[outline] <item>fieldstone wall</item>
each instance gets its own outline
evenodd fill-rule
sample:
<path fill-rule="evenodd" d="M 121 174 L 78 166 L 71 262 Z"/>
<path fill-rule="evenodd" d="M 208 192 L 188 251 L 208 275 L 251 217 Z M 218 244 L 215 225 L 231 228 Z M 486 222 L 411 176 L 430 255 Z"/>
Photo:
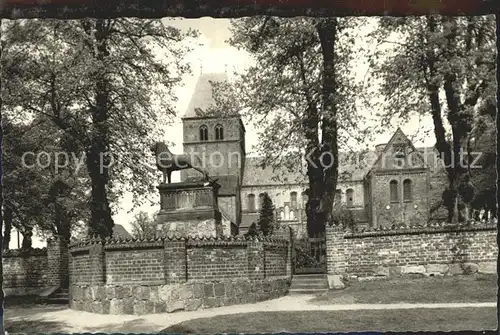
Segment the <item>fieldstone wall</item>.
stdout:
<path fill-rule="evenodd" d="M 424 276 L 441 275 L 470 274 L 479 272 L 488 273 L 496 273 L 498 252 L 497 237 L 497 225 L 495 221 L 454 226 L 443 224 L 434 224 L 427 226 L 388 228 L 371 231 L 345 231 L 342 226 L 328 227 L 326 233 L 327 255 L 327 267 L 329 275 L 339 275 L 358 278 L 379 277 L 395 277 L 410 274 L 416 274 Z"/>
<path fill-rule="evenodd" d="M 70 307 L 74 309 L 104 314 L 138 314 L 172 312 L 178 310 L 188 310 L 259 301 L 278 297 L 287 294 L 291 278 L 291 230 L 287 227 L 276 231 L 277 237 L 260 240 L 247 240 L 243 238 L 218 238 L 196 237 L 192 238 L 168 237 L 151 240 L 90 240 L 70 246 Z"/>
<path fill-rule="evenodd" d="M 250 303 L 276 298 L 287 294 L 290 283 L 290 277 L 275 277 L 256 281 L 240 280 L 230 280 L 214 282 L 190 282 L 182 284 L 144 286 L 138 285 L 72 285 L 70 291 L 70 308 L 83 311 L 102 314 L 133 314 L 137 315 L 181 311 L 191 311 L 206 308 L 210 308 L 237 304 Z"/>

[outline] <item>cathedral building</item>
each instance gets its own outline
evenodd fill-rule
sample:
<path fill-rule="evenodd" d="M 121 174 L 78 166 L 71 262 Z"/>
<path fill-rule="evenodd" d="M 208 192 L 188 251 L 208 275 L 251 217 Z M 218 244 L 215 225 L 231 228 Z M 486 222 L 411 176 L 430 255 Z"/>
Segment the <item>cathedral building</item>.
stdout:
<path fill-rule="evenodd" d="M 208 172 L 221 186 L 218 199 L 219 208 L 223 216 L 232 223 L 233 231 L 243 235 L 254 221 L 258 220 L 262 196 L 267 192 L 275 207 L 275 216 L 280 223 L 290 225 L 298 236 L 306 236 L 306 217 L 305 213 L 307 177 L 303 171 L 290 172 L 287 168 L 275 170 L 271 167 L 262 168 L 260 157 L 247 157 L 245 149 L 245 127 L 239 114 L 216 116 L 211 113 L 207 115 L 208 108 L 214 103 L 211 83 L 227 80 L 224 74 L 201 74 L 187 111 L 183 118 L 183 153 L 197 155 Z M 378 145 L 370 152 L 347 154 L 341 153 L 339 159 L 339 178 L 335 195 L 335 204 L 351 212 L 356 226 L 388 226 L 403 224 L 417 224 L 444 218 L 444 210 L 440 205 L 441 195 L 446 186 L 446 177 L 442 162 L 433 148 L 416 148 L 399 127 L 387 143 Z M 181 181 L 199 178 L 199 173 L 194 170 L 182 170 Z"/>

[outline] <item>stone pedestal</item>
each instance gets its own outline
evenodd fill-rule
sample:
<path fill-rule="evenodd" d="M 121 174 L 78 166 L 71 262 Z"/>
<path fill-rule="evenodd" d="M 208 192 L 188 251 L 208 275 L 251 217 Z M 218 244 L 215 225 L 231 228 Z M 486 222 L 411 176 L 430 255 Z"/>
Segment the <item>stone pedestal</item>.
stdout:
<path fill-rule="evenodd" d="M 178 234 L 185 237 L 190 236 L 209 236 L 218 237 L 222 235 L 221 215 L 218 209 L 217 198 L 220 185 L 213 183 L 207 185 L 203 182 L 185 182 L 181 183 L 162 184 L 157 187 L 159 189 L 161 200 L 161 208 L 156 218 L 157 226 L 157 236 L 161 237 L 171 234 Z"/>

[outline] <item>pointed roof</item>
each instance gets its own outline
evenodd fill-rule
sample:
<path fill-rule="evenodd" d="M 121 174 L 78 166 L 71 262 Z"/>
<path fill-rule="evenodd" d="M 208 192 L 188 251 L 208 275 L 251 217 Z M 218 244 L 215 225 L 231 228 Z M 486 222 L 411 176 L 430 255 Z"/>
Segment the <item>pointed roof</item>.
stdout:
<path fill-rule="evenodd" d="M 133 238 L 133 237 L 123 226 L 119 224 L 115 224 L 112 229 L 113 229 L 113 236 L 114 238 L 129 239 Z"/>
<path fill-rule="evenodd" d="M 413 144 L 404 133 L 400 127 L 399 126 L 389 141 L 385 146 L 378 154 L 378 156 L 376 160 L 369 170 L 367 174 L 369 173 L 377 167 L 380 161 L 387 153 L 394 143 L 403 143 L 407 145 L 414 151 L 418 152 L 421 159 L 423 163 L 424 161 L 421 156 L 422 153 L 421 150 L 417 150 Z"/>
<path fill-rule="evenodd" d="M 203 116 L 203 113 L 207 111 L 209 107 L 215 104 L 215 101 L 212 94 L 212 82 L 223 82 L 228 80 L 226 73 L 205 73 L 200 75 L 190 102 L 187 110 L 184 117 L 188 118 L 193 117 L 199 117 Z"/>

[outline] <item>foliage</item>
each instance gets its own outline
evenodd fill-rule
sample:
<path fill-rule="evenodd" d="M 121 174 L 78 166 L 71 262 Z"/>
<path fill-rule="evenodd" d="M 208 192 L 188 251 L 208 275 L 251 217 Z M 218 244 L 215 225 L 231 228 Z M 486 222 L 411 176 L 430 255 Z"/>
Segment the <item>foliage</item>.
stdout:
<path fill-rule="evenodd" d="M 258 225 L 260 230 L 263 232 L 264 236 L 272 235 L 275 227 L 274 208 L 275 209 L 271 199 L 267 193 L 263 193 L 262 204 L 259 217 Z"/>
<path fill-rule="evenodd" d="M 253 222 L 248 231 L 245 235 L 247 237 L 260 237 L 269 236 L 273 234 L 274 229 L 278 228 L 277 223 L 274 216 L 274 212 L 275 208 L 273 204 L 271 199 L 267 193 L 264 193 L 262 197 L 261 207 L 257 223 Z"/>
<path fill-rule="evenodd" d="M 363 138 L 367 131 L 361 129 L 361 117 L 356 111 L 355 95 L 358 89 L 350 73 L 353 58 L 352 47 L 354 40 L 351 35 L 355 29 L 357 19 L 332 18 L 285 18 L 256 16 L 232 21 L 230 44 L 251 53 L 254 63 L 231 85 L 221 83 L 213 85 L 217 104 L 212 112 L 229 113 L 242 112 L 257 125 L 263 126 L 256 149 L 263 157 L 262 165 L 280 169 L 285 167 L 293 171 L 302 166 L 301 172 L 306 173 L 309 179 L 308 210 L 308 230 L 310 234 L 324 230 L 324 224 L 329 218 L 333 204 L 333 193 L 336 187 L 338 170 L 338 142 L 345 144 Z M 330 154 L 334 157 L 333 161 L 328 161 Z M 306 164 L 306 157 L 311 157 Z M 321 157 L 324 152 L 329 155 Z"/>
<path fill-rule="evenodd" d="M 495 119 L 488 115 L 481 115 L 479 120 L 475 124 L 475 128 L 471 137 L 470 149 L 473 154 L 473 160 L 476 160 L 470 170 L 471 182 L 474 188 L 474 197 L 471 203 L 472 208 L 475 213 L 475 219 L 484 219 L 486 220 L 490 217 L 497 217 L 497 174 L 496 159 L 497 151 L 496 144 L 497 130 L 495 124 Z M 479 213 L 482 209 L 485 212 L 483 217 L 479 218 Z"/>
<path fill-rule="evenodd" d="M 195 35 L 191 32 L 184 36 L 179 30 L 163 25 L 160 20 L 146 20 L 131 18 L 111 19 L 53 20 L 20 20 L 10 22 L 2 31 L 2 74 L 9 84 L 3 90 L 5 111 L 14 118 L 24 120 L 43 116 L 65 135 L 60 144 L 71 152 L 83 152 L 85 159 L 85 165 L 90 183 L 90 233 L 108 237 L 112 232 L 112 212 L 123 192 L 133 191 L 135 205 L 139 205 L 153 189 L 154 165 L 143 156 L 152 141 L 159 136 L 159 130 L 174 114 L 173 104 L 175 100 L 173 91 L 189 68 L 183 63 L 183 56 L 188 49 L 179 44 L 189 36 Z M 162 58 L 155 56 L 159 53 L 164 54 Z"/>
<path fill-rule="evenodd" d="M 6 227 L 12 226 L 18 229 L 23 236 L 23 248 L 31 248 L 31 237 L 35 230 L 43 235 L 56 236 L 64 238 L 69 241 L 72 231 L 81 219 L 88 215 L 88 198 L 85 192 L 88 188 L 85 178 L 80 178 L 86 172 L 77 170 L 70 160 L 65 168 L 56 169 L 54 162 L 56 155 L 61 149 L 58 145 L 59 135 L 54 129 L 51 123 L 40 119 L 34 119 L 30 124 L 14 124 L 7 115 L 3 117 L 4 141 L 3 163 L 5 168 L 3 178 L 5 200 L 3 206 L 3 210 L 7 217 Z M 8 235 L 6 230 L 3 247 L 8 248 Z M 44 153 L 47 155 L 39 155 L 39 164 L 37 164 L 36 154 Z"/>
<path fill-rule="evenodd" d="M 421 17 L 385 18 L 380 20 L 380 27 L 371 35 L 379 45 L 391 45 L 392 48 L 378 48 L 372 53 L 370 63 L 373 73 L 372 80 L 381 82 L 380 93 L 386 98 L 383 105 L 384 111 L 381 115 L 383 127 L 394 117 L 406 120 L 413 115 L 422 114 L 432 117 L 437 150 L 444 162 L 449 183 L 448 188 L 443 194 L 443 201 L 449 212 L 449 221 L 468 219 L 468 210 L 474 197 L 469 166 L 472 160 L 465 154 L 471 149 L 470 144 L 480 123 L 485 121 L 483 117 L 487 115 L 492 118 L 486 124 L 492 125 L 496 114 L 495 101 L 495 20 L 494 16 L 470 17 L 444 17 L 433 15 Z M 482 192 L 476 188 L 474 192 Z M 461 214 L 459 208 L 464 208 Z"/>
<path fill-rule="evenodd" d="M 155 215 L 151 216 L 147 213 L 143 211 L 141 211 L 134 215 L 134 219 L 131 223 L 132 227 L 132 234 L 134 238 L 141 239 L 150 239 L 156 237 L 156 232 L 157 226 L 154 219 Z"/>
<path fill-rule="evenodd" d="M 337 225 L 341 224 L 349 228 L 353 228 L 355 225 L 354 217 L 351 210 L 346 206 L 342 204 L 340 205 L 335 205 L 333 211 L 333 216 L 332 214 L 333 222 L 336 226 Z"/>
<path fill-rule="evenodd" d="M 263 237 L 263 232 L 259 228 L 255 222 L 252 222 L 246 234 L 245 233 L 245 237 L 255 238 L 256 237 Z"/>

